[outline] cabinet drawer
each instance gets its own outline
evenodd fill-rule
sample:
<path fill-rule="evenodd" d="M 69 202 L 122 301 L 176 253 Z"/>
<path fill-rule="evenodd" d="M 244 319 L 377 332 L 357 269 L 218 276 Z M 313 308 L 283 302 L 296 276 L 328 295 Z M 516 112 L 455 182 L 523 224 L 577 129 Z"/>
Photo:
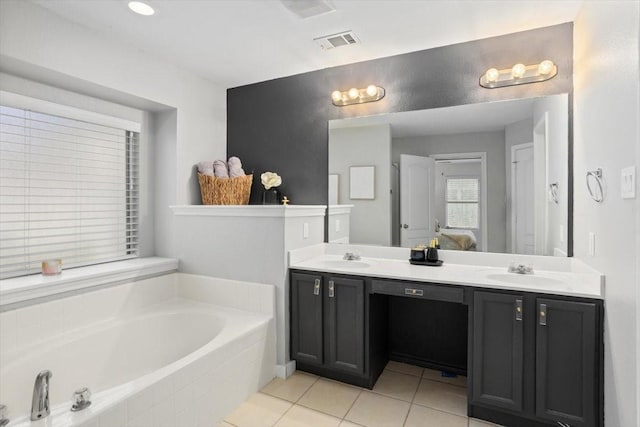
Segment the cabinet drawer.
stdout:
<path fill-rule="evenodd" d="M 464 289 L 451 286 L 427 284 L 409 283 L 378 280 L 372 280 L 372 293 L 425 299 L 449 302 L 463 303 L 464 299 Z"/>

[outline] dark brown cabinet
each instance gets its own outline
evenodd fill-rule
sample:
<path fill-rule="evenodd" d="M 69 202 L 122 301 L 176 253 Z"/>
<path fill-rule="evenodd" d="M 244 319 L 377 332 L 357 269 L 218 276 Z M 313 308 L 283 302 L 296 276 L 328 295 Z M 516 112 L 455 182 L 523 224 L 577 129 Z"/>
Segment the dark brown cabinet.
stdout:
<path fill-rule="evenodd" d="M 291 272 L 291 355 L 300 369 L 364 386 L 370 386 L 372 376 L 368 369 L 367 357 L 369 353 L 365 322 L 367 307 L 365 300 L 366 285 L 364 279 L 343 277 L 335 275 Z"/>
<path fill-rule="evenodd" d="M 602 406 L 602 305 L 593 301 L 542 296 L 530 293 L 510 293 L 474 291 L 470 346 L 470 395 L 471 414 L 509 425 L 513 424 L 515 417 L 526 417 L 530 425 L 554 424 L 576 427 L 593 427 L 603 425 Z"/>
<path fill-rule="evenodd" d="M 536 415 L 540 418 L 573 426 L 596 426 L 599 406 L 597 381 L 598 371 L 597 306 L 593 303 L 566 301 L 543 298 L 537 298 L 536 361 Z"/>
<path fill-rule="evenodd" d="M 293 359 L 306 363 L 320 365 L 324 364 L 324 342 L 323 313 L 322 276 L 315 274 L 300 274 L 294 273 L 292 276 L 291 299 L 291 354 Z"/>
<path fill-rule="evenodd" d="M 472 369 L 473 377 L 471 394 L 473 403 L 479 403 L 521 412 L 523 408 L 523 374 L 524 334 L 522 313 L 523 309 L 523 296 L 484 292 L 474 292 L 473 335 L 472 344 L 473 348 Z"/>

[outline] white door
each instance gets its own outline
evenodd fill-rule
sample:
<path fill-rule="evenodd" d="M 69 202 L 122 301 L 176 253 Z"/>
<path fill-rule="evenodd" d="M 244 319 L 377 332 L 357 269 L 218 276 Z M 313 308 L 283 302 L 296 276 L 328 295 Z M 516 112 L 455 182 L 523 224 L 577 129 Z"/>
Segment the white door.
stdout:
<path fill-rule="evenodd" d="M 400 218 L 401 226 L 400 239 L 401 247 L 412 247 L 419 244 L 428 244 L 435 233 L 434 201 L 435 189 L 435 162 L 433 158 L 401 154 L 400 159 Z"/>
<path fill-rule="evenodd" d="M 534 254 L 535 248 L 534 179 L 534 162 L 533 143 L 512 146 L 512 192 L 511 196 L 512 204 L 512 245 L 514 253 L 523 254 Z"/>

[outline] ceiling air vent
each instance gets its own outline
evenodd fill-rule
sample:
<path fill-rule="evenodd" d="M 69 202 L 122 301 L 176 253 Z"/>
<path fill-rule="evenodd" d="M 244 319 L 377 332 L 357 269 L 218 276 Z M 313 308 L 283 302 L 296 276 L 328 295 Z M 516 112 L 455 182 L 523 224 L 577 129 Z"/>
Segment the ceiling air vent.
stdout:
<path fill-rule="evenodd" d="M 335 9 L 328 0 L 280 0 L 283 5 L 290 11 L 300 18 L 303 19 L 335 11 Z"/>
<path fill-rule="evenodd" d="M 315 42 L 320 45 L 321 48 L 326 50 L 360 43 L 360 42 L 356 35 L 350 30 L 345 32 L 319 37 L 314 39 Z"/>

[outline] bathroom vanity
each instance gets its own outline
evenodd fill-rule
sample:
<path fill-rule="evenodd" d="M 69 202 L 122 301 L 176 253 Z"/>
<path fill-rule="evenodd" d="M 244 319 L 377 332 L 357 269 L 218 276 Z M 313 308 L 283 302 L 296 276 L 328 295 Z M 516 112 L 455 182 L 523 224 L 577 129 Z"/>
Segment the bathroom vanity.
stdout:
<path fill-rule="evenodd" d="M 344 261 L 338 253 L 345 245 L 321 245 L 322 249 L 306 249 L 290 256 L 291 355 L 298 369 L 371 389 L 389 359 L 468 376 L 468 415 L 506 425 L 529 426 L 548 425 L 603 426 L 603 277 L 577 260 L 493 254 L 461 254 L 441 250 L 444 267 L 410 266 L 407 249 L 357 247 L 372 254 L 357 261 Z M 532 260 L 536 271 L 532 276 L 507 273 L 506 264 L 514 258 Z"/>

